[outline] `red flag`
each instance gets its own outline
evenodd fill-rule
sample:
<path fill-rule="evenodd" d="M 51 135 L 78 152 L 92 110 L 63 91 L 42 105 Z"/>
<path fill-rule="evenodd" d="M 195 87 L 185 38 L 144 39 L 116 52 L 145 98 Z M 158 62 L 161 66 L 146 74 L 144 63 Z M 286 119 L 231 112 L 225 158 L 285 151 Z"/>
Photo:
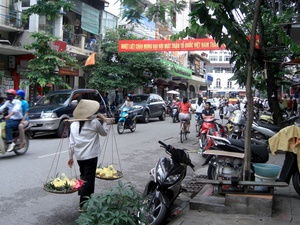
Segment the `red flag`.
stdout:
<path fill-rule="evenodd" d="M 95 54 L 97 53 L 92 53 L 87 59 L 85 63 L 85 66 L 94 65 L 95 65 Z"/>

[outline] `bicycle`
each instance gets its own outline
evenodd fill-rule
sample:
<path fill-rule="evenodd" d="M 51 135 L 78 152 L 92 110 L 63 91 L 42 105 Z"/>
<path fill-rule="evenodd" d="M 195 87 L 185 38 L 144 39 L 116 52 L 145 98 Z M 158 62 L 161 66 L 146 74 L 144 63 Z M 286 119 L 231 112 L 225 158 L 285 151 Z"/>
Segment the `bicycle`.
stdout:
<path fill-rule="evenodd" d="M 196 132 L 198 135 L 201 127 L 202 121 L 202 120 L 201 116 L 196 114 L 195 117 L 196 122 L 195 126 L 196 130 Z"/>
<path fill-rule="evenodd" d="M 182 120 L 182 126 L 180 132 L 180 140 L 182 144 L 183 142 L 183 141 L 187 139 L 187 134 L 188 136 L 187 129 L 187 120 Z"/>

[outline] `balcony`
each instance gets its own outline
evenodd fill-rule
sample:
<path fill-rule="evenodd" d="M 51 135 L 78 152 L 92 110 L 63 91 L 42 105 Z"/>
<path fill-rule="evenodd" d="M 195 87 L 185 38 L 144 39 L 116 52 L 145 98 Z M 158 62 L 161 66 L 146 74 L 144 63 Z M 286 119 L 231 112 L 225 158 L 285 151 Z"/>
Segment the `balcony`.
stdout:
<path fill-rule="evenodd" d="M 12 9 L 11 9 L 5 6 L 0 5 L 0 30 L 10 32 L 19 31 L 23 30 L 21 18 L 22 17 L 22 13 L 23 12 Z"/>

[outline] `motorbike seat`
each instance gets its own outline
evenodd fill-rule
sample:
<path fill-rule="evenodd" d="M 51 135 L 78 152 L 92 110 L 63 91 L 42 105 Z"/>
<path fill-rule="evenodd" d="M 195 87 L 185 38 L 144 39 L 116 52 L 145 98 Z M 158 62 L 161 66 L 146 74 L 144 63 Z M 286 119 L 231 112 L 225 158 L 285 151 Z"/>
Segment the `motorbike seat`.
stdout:
<path fill-rule="evenodd" d="M 257 123 L 259 126 L 269 129 L 275 132 L 277 132 L 282 128 L 280 126 L 271 124 L 259 123 Z"/>

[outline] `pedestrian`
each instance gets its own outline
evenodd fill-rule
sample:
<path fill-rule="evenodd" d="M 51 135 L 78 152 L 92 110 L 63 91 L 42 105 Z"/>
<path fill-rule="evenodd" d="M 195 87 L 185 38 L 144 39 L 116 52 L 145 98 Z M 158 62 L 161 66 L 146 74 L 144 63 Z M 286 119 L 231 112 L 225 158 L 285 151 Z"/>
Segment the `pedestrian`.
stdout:
<path fill-rule="evenodd" d="M 6 144 L 8 145 L 7 149 L 7 153 L 13 151 L 15 144 L 13 141 L 12 132 L 12 130 L 18 128 L 18 126 L 23 117 L 21 104 L 21 100 L 15 99 L 17 93 L 14 89 L 10 89 L 6 91 L 7 99 L 5 103 L 0 107 L 0 112 L 4 112 L 4 110 L 8 109 L 7 113 L 9 114 L 4 117 L 6 121 L 5 129 L 6 135 Z"/>
<path fill-rule="evenodd" d="M 17 90 L 17 95 L 19 99 L 21 102 L 22 111 L 23 117 L 18 127 L 19 131 L 20 145 L 19 144 L 20 149 L 24 147 L 24 139 L 25 133 L 24 128 L 28 125 L 29 121 L 28 113 L 29 105 L 27 101 L 25 99 L 25 92 L 22 90 Z"/>
<path fill-rule="evenodd" d="M 118 90 L 115 90 L 115 96 L 114 105 L 117 107 L 118 106 L 120 102 L 119 103 L 120 100 L 118 92 Z"/>
<path fill-rule="evenodd" d="M 203 120 L 202 115 L 202 113 L 205 107 L 205 104 L 204 104 L 202 96 L 199 96 L 196 104 L 196 110 L 195 112 L 198 117 L 199 122 L 200 121 L 199 125 L 200 129 L 198 130 L 201 130 Z M 196 137 L 200 136 L 199 135 L 199 133 L 197 133 Z"/>
<path fill-rule="evenodd" d="M 106 105 L 107 108 L 109 105 L 109 94 L 110 93 L 106 92 L 104 98 L 103 99 Z"/>
<path fill-rule="evenodd" d="M 293 100 L 293 114 L 296 115 L 297 115 L 298 106 L 297 101 L 297 100 L 295 97 Z"/>
<path fill-rule="evenodd" d="M 293 98 L 291 95 L 290 97 L 287 104 L 287 109 L 290 111 L 292 111 L 293 107 Z"/>
<path fill-rule="evenodd" d="M 78 104 L 73 113 L 75 121 L 71 123 L 70 130 L 69 153 L 69 159 L 68 163 L 69 167 L 72 167 L 74 162 L 73 155 L 76 157 L 78 165 L 79 165 L 80 177 L 84 182 L 84 183 L 79 191 L 80 198 L 79 205 L 79 211 L 82 211 L 82 207 L 85 201 L 94 193 L 95 185 L 95 180 L 98 157 L 101 150 L 100 141 L 100 136 L 106 136 L 108 131 L 107 124 L 107 119 L 103 115 L 99 113 L 95 115 L 98 111 L 100 107 L 100 105 L 97 101 L 91 100 L 82 99 Z M 97 119 L 100 118 L 103 124 Z"/>

